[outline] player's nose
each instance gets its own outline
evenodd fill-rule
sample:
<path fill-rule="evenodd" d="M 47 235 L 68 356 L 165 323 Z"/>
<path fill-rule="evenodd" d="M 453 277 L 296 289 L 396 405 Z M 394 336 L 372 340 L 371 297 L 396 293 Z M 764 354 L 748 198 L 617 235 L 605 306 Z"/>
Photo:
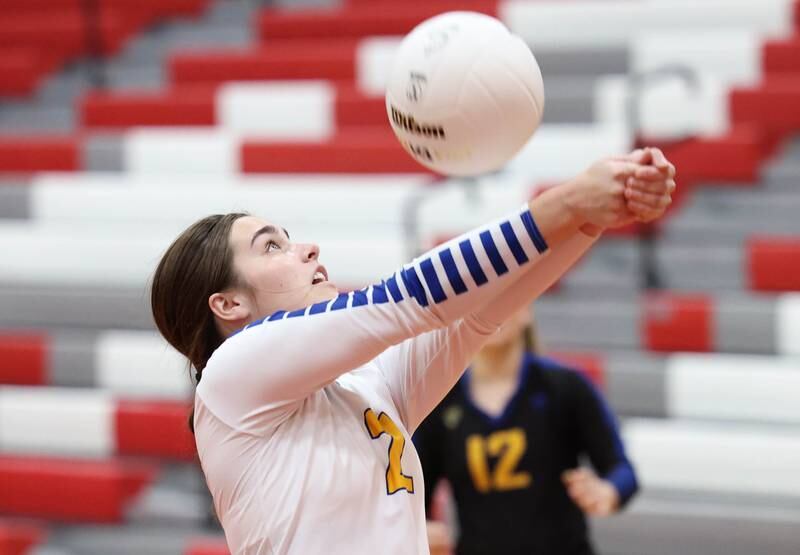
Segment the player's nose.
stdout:
<path fill-rule="evenodd" d="M 303 244 L 301 248 L 301 256 L 304 262 L 308 262 L 315 261 L 319 258 L 320 249 L 318 245 L 314 244 Z"/>

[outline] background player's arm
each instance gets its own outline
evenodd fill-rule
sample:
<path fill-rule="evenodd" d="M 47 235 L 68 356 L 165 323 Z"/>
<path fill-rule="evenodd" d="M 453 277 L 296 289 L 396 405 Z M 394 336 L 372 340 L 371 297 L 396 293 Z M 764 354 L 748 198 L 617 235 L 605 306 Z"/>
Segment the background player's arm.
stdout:
<path fill-rule="evenodd" d="M 428 539 L 431 555 L 447 554 L 452 552 L 452 539 L 449 528 L 444 522 L 433 520 L 433 499 L 435 491 L 440 481 L 444 476 L 444 465 L 445 457 L 443 452 L 445 436 L 445 431 L 439 414 L 435 413 L 419 425 L 413 436 L 413 441 L 421 463 L 424 481 L 426 521 Z"/>
<path fill-rule="evenodd" d="M 384 352 L 379 358 L 379 365 L 389 386 L 393 399 L 408 430 L 413 431 L 456 383 L 471 359 L 491 334 L 498 329 L 507 318 L 538 297 L 572 266 L 594 243 L 597 238 L 577 231 L 568 239 L 556 247 L 539 263 L 530 267 L 510 286 L 478 310 L 446 328 L 434 331 L 406 341 Z"/>
<path fill-rule="evenodd" d="M 572 498 L 586 513 L 599 515 L 609 514 L 624 507 L 638 490 L 638 483 L 634 469 L 626 455 L 615 418 L 609 407 L 599 392 L 584 378 L 576 373 L 571 373 L 570 394 L 581 446 L 598 475 L 587 469 L 580 469 L 566 473 L 565 482 Z M 606 488 L 612 488 L 616 498 L 613 503 L 609 502 Z"/>
<path fill-rule="evenodd" d="M 444 462 L 443 443 L 445 439 L 440 418 L 432 416 L 422 423 L 414 433 L 412 439 L 420 460 L 424 478 L 425 492 L 425 503 L 426 515 L 430 519 L 433 494 L 439 481 L 444 474 L 443 466 Z"/>

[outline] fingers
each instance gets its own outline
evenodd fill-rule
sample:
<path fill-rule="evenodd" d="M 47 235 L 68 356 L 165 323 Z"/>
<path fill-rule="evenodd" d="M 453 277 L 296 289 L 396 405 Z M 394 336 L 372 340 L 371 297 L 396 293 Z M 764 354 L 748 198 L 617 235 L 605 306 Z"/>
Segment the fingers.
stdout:
<path fill-rule="evenodd" d="M 656 167 L 660 169 L 666 169 L 669 163 L 663 153 L 659 148 L 655 147 L 649 147 L 646 149 L 650 152 L 652 159 L 652 164 Z"/>
<path fill-rule="evenodd" d="M 624 193 L 630 208 L 631 202 L 636 202 L 649 207 L 652 209 L 664 209 L 672 203 L 672 199 L 669 194 L 655 193 L 632 188 L 626 188 Z"/>
<path fill-rule="evenodd" d="M 588 469 L 579 469 L 563 472 L 562 479 L 567 487 L 567 493 L 576 505 L 586 514 L 598 516 L 604 516 L 613 513 L 619 501 L 618 494 L 613 486 L 598 477 Z"/>
<path fill-rule="evenodd" d="M 672 202 L 672 195 L 668 192 L 664 192 L 652 193 L 646 190 L 629 187 L 625 189 L 625 199 L 627 203 L 629 211 L 641 222 L 650 222 L 662 216 Z M 667 184 L 662 185 L 668 190 L 674 190 L 674 186 Z"/>
<path fill-rule="evenodd" d="M 659 148 L 655 147 L 647 147 L 645 148 L 637 149 L 626 155 L 615 158 L 617 161 L 631 162 L 653 169 L 652 175 L 662 178 L 665 174 L 668 178 L 674 178 L 676 174 L 675 166 L 670 162 Z M 646 179 L 650 177 L 642 177 L 636 176 L 642 179 Z"/>
<path fill-rule="evenodd" d="M 626 188 L 652 193 L 662 194 L 666 193 L 671 195 L 676 189 L 676 182 L 672 179 L 668 179 L 664 180 L 662 175 L 662 178 L 655 180 L 645 180 L 634 177 L 629 177 L 626 182 Z"/>
<path fill-rule="evenodd" d="M 675 172 L 674 167 L 670 164 L 665 168 L 661 168 L 651 165 L 643 165 L 626 160 L 616 159 L 614 166 L 614 178 L 628 178 L 632 177 L 642 181 L 656 181 L 673 180 Z"/>
<path fill-rule="evenodd" d="M 562 481 L 567 485 L 578 481 L 585 480 L 592 475 L 587 469 L 583 468 L 575 468 L 577 469 L 566 470 L 562 475 Z"/>
<path fill-rule="evenodd" d="M 674 178 L 676 173 L 675 166 L 671 163 L 668 160 L 661 150 L 655 147 L 648 147 L 648 149 L 651 153 L 652 159 L 652 165 L 660 170 L 670 178 Z"/>
<path fill-rule="evenodd" d="M 653 209 L 649 205 L 635 201 L 631 201 L 628 205 L 630 210 L 635 216 L 637 221 L 644 222 L 649 222 L 655 220 L 663 214 L 663 210 Z"/>
<path fill-rule="evenodd" d="M 645 165 L 637 168 L 633 175 L 636 179 L 648 181 L 653 181 L 657 180 L 660 181 L 664 180 L 665 174 L 658 168 L 654 166 L 649 165 Z"/>
<path fill-rule="evenodd" d="M 639 169 L 644 167 L 640 165 L 626 160 L 615 160 L 612 165 L 613 178 L 624 182 L 629 178 L 635 176 Z"/>
<path fill-rule="evenodd" d="M 433 555 L 435 549 L 441 550 L 442 553 L 449 552 L 452 543 L 450 537 L 449 528 L 444 523 L 437 521 L 427 520 L 427 532 L 429 544 Z"/>
<path fill-rule="evenodd" d="M 615 158 L 618 160 L 632 162 L 643 165 L 649 165 L 652 161 L 652 157 L 650 152 L 646 149 L 637 149 L 625 155 Z"/>

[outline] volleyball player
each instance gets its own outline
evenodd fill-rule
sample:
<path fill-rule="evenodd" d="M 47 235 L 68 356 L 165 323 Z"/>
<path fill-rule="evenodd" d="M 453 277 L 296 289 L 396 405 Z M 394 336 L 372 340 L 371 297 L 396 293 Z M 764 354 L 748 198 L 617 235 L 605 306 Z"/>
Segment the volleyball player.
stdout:
<path fill-rule="evenodd" d="M 386 279 L 359 291 L 340 294 L 318 259 L 320 250 L 315 245 L 294 243 L 278 224 L 243 214 L 209 216 L 187 228 L 166 251 L 154 274 L 151 301 L 154 318 L 162 335 L 191 362 L 196 371 L 193 425 L 201 465 L 229 546 L 233 554 L 427 553 L 423 476 L 410 434 L 451 388 L 481 344 L 518 308 L 532 301 L 590 247 L 602 229 L 659 217 L 672 199 L 674 169 L 657 150 L 648 150 L 596 163 L 569 182 L 543 194 L 507 216 L 442 245 L 401 268 Z"/>
<path fill-rule="evenodd" d="M 639 489 L 635 473 L 626 455 L 614 417 L 599 392 L 581 373 L 540 355 L 535 325 L 526 307 L 510 318 L 484 345 L 454 388 L 419 427 L 414 436 L 426 483 L 426 506 L 430 515 L 432 492 L 440 480 L 447 480 L 457 514 L 459 534 L 455 552 L 459 555 L 557 554 L 562 555 L 590 555 L 594 553 L 585 516 L 608 516 L 620 510 Z M 446 524 L 429 521 L 429 536 L 432 552 L 450 553 L 453 541 Z M 588 459 L 592 468 L 579 465 L 582 458 Z"/>

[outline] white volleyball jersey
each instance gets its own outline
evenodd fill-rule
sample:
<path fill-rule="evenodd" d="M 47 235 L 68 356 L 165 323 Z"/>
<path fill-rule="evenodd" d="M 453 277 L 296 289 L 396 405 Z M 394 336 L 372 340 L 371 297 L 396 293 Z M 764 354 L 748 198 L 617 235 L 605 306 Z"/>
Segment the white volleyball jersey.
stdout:
<path fill-rule="evenodd" d="M 590 246 L 594 239 L 579 234 L 550 253 L 527 208 L 439 246 L 379 283 L 299 310 L 272 314 L 228 338 L 211 356 L 195 395 L 195 435 L 201 464 L 231 551 L 234 555 L 399 554 L 428 554 L 424 507 L 423 476 L 410 434 L 451 388 L 484 341 L 506 318 L 538 296 Z"/>

